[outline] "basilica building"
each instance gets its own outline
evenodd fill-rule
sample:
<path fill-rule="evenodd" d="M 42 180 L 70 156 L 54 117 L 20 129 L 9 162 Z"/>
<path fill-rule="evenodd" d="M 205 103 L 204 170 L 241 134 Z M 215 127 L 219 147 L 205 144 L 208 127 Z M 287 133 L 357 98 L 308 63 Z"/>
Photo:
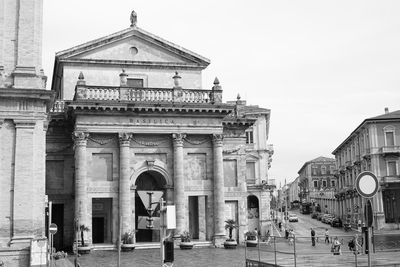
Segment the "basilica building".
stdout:
<path fill-rule="evenodd" d="M 153 215 L 153 228 L 148 229 L 148 204 L 141 196 L 142 192 L 152 192 L 157 199 L 163 197 L 168 205 L 176 205 L 176 236 L 188 230 L 194 240 L 207 241 L 219 247 L 226 238 L 225 220 L 233 219 L 240 225 L 235 234 L 236 239 L 242 241 L 246 231 L 256 228 L 265 230 L 270 219 L 269 202 L 268 171 L 273 151 L 272 146 L 267 144 L 270 115 L 270 110 L 248 105 L 238 96 L 237 100 L 224 103 L 222 88 L 217 77 L 210 89 L 202 89 L 202 71 L 211 63 L 208 59 L 137 27 L 135 16 L 129 28 L 60 52 L 56 54 L 52 88 L 58 98 L 51 113 L 46 140 L 46 194 L 53 203 L 53 221 L 60 225 L 62 233 L 56 240 L 56 246 L 61 248 L 72 244 L 74 237 L 74 220 L 90 229 L 87 235 L 88 241 L 92 246 L 117 243 L 119 223 L 121 219 L 121 233 L 135 232 L 135 243 L 159 241 L 159 212 L 157 207 Z"/>

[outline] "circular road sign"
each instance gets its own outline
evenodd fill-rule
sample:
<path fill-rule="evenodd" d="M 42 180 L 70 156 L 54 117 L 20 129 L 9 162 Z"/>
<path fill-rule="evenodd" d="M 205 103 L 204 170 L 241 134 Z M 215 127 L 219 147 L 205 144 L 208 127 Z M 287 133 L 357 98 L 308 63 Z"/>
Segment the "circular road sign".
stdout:
<path fill-rule="evenodd" d="M 379 186 L 378 180 L 377 178 L 372 172 L 364 171 L 358 175 L 355 182 L 355 186 L 358 193 L 363 197 L 368 198 L 372 198 L 377 193 Z"/>
<path fill-rule="evenodd" d="M 53 224 L 50 224 L 49 228 L 50 234 L 54 235 L 55 234 L 56 234 L 58 229 L 56 224 L 55 223 L 51 223 Z"/>

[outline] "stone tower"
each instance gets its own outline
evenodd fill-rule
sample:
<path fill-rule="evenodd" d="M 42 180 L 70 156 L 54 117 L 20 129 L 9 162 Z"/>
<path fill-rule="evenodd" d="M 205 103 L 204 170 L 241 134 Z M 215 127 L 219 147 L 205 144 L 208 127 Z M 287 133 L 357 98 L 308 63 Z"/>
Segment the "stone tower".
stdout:
<path fill-rule="evenodd" d="M 21 262 L 28 264 L 29 255 L 25 255 L 22 249 L 28 247 L 31 239 L 45 236 L 45 142 L 47 119 L 47 113 L 54 93 L 45 90 L 46 80 L 41 65 L 42 51 L 42 0 L 0 0 L 0 185 L 0 257 L 5 263 L 10 259 L 10 266 L 14 266 L 16 257 Z"/>

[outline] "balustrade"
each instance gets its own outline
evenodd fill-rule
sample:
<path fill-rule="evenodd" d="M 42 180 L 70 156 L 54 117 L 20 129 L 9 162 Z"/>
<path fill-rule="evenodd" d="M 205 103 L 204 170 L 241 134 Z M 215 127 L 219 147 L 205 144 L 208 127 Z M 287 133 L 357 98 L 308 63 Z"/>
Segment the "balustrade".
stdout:
<path fill-rule="evenodd" d="M 79 94 L 76 95 L 76 99 L 101 100 L 122 100 L 126 93 L 126 100 L 130 101 L 151 102 L 164 102 L 168 103 L 172 102 L 195 103 L 222 103 L 222 90 L 185 89 L 155 88 L 135 88 L 113 87 L 87 86 L 79 86 Z"/>

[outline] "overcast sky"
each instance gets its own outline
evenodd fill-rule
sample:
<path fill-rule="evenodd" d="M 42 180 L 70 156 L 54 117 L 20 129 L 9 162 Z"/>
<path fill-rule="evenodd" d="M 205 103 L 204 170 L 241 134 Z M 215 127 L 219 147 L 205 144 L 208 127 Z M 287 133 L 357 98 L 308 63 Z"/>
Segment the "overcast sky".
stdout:
<path fill-rule="evenodd" d="M 238 93 L 250 104 L 271 109 L 271 117 L 269 143 L 273 144 L 275 151 L 269 177 L 278 181 L 295 180 L 298 171 L 305 162 L 320 156 L 333 157 L 332 151 L 366 118 L 383 114 L 386 106 L 391 112 L 400 109 L 400 1 L 366 1 L 333 1 L 309 0 L 305 1 L 261 0 L 236 1 L 230 0 L 212 0 L 190 1 L 178 0 L 162 1 L 140 0 L 136 1 L 120 0 L 109 1 L 89 0 L 44 0 L 43 66 L 50 86 L 55 53 L 129 27 L 130 10 L 135 10 L 138 15 L 138 27 L 143 29 L 210 59 L 211 63 L 203 73 L 203 89 L 210 89 L 216 75 L 219 79 L 224 91 L 224 101 L 236 99 Z"/>

